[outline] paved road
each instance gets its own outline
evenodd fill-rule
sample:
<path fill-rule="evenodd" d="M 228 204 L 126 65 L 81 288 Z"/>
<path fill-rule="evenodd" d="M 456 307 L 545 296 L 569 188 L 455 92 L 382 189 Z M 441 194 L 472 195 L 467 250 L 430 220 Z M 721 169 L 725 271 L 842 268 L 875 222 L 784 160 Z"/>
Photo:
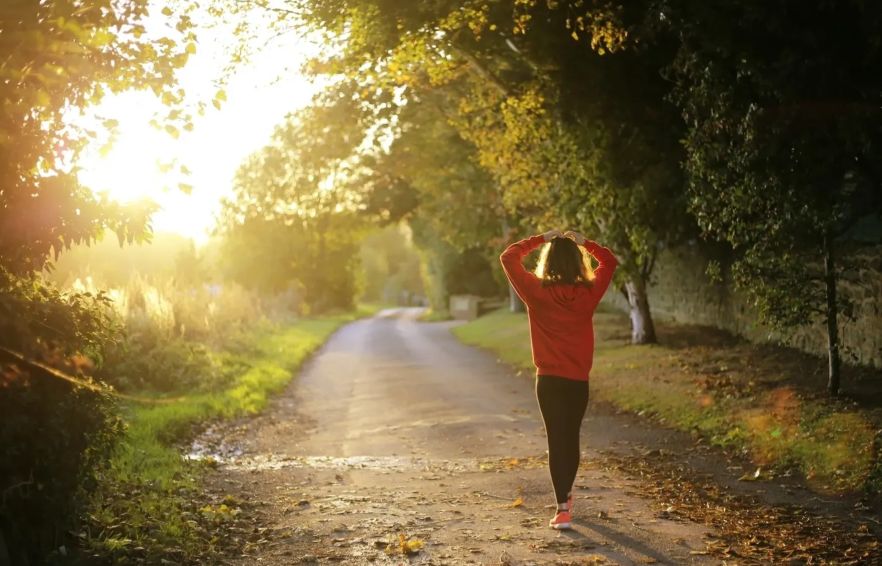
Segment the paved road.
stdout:
<path fill-rule="evenodd" d="M 546 465 L 544 435 L 529 376 L 519 376 L 489 354 L 460 344 L 449 334 L 450 323 L 419 323 L 419 309 L 393 309 L 343 327 L 303 368 L 286 392 L 261 416 L 225 432 L 224 460 L 213 485 L 256 505 L 264 536 L 247 548 L 241 564 L 343 563 L 348 564 L 513 564 L 659 564 L 716 563 L 702 553 L 707 526 L 671 518 L 639 495 L 639 487 L 605 466 L 595 448 L 628 441 L 627 425 L 590 407 L 583 431 L 584 458 L 577 482 L 575 530 L 560 534 L 546 527 L 554 506 Z M 418 554 L 403 556 L 398 535 L 424 543 Z"/>

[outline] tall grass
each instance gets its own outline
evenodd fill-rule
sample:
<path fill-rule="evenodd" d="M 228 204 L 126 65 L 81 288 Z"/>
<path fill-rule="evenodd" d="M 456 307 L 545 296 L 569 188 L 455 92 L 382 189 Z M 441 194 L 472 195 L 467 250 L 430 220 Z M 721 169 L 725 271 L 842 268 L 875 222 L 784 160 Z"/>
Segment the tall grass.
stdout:
<path fill-rule="evenodd" d="M 300 312 L 300 301 L 296 295 L 282 295 L 273 299 L 266 299 L 233 283 L 182 284 L 173 278 L 147 278 L 137 274 L 130 278 L 125 286 L 105 288 L 89 277 L 75 279 L 71 286 L 76 290 L 96 293 L 102 289 L 112 301 L 113 308 L 128 332 L 205 341 L 220 341 L 235 331 L 267 318 L 275 320 L 294 317 Z M 266 310 L 265 305 L 271 305 L 272 309 Z"/>

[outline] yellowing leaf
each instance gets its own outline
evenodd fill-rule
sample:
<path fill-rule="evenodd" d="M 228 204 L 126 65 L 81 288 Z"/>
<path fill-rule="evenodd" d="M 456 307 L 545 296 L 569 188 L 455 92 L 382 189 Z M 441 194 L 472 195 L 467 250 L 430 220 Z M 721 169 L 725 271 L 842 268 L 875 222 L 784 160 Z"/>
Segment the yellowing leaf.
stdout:
<path fill-rule="evenodd" d="M 410 539 L 403 534 L 399 534 L 397 544 L 391 543 L 386 547 L 385 552 L 388 555 L 398 554 L 399 553 L 403 555 L 411 555 L 416 554 L 421 550 L 424 545 L 423 541 L 419 539 Z"/>
<path fill-rule="evenodd" d="M 511 505 L 512 508 L 516 508 L 521 506 L 525 503 L 524 502 L 522 497 L 517 497 L 513 502 Z"/>

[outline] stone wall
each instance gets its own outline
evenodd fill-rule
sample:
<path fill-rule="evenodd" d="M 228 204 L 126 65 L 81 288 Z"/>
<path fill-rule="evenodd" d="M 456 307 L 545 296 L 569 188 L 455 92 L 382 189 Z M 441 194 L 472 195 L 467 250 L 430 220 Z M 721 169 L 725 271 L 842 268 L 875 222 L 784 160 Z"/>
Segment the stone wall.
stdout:
<path fill-rule="evenodd" d="M 697 243 L 662 252 L 658 260 L 649 291 L 649 302 L 655 319 L 711 326 L 723 329 L 757 342 L 768 341 L 780 342 L 813 354 L 826 356 L 826 329 L 822 323 L 799 329 L 788 335 L 781 335 L 760 324 L 754 310 L 743 295 L 734 290 L 728 282 L 712 284 L 704 272 L 712 254 Z M 882 245 L 864 250 L 859 257 L 861 269 L 847 274 L 850 281 L 841 281 L 838 292 L 854 301 L 854 320 L 840 320 L 840 334 L 844 360 L 852 363 L 882 367 Z M 621 293 L 611 289 L 603 301 L 626 311 L 627 303 Z"/>

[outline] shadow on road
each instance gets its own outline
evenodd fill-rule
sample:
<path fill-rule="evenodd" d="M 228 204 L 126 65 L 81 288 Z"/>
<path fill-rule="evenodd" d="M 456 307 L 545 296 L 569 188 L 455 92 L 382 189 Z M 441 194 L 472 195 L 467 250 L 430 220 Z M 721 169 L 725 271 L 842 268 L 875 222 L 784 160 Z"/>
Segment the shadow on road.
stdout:
<path fill-rule="evenodd" d="M 640 541 L 631 537 L 624 533 L 601 523 L 585 519 L 573 520 L 575 524 L 586 528 L 597 533 L 600 537 L 613 542 L 625 549 L 628 549 L 664 564 L 673 564 L 677 561 L 671 557 L 664 554 L 660 553 L 658 549 L 647 545 Z M 591 538 L 576 530 L 562 531 L 562 535 L 577 541 L 591 541 Z"/>

